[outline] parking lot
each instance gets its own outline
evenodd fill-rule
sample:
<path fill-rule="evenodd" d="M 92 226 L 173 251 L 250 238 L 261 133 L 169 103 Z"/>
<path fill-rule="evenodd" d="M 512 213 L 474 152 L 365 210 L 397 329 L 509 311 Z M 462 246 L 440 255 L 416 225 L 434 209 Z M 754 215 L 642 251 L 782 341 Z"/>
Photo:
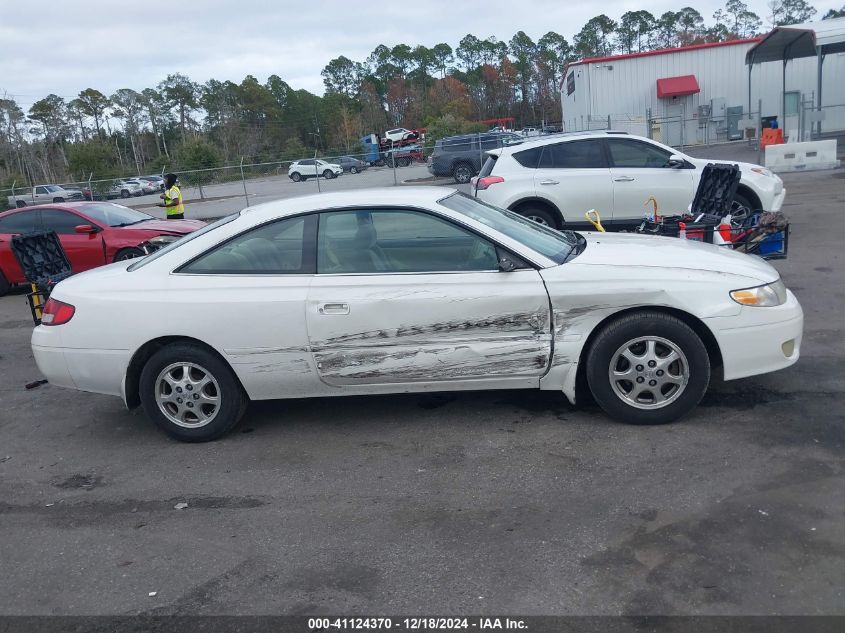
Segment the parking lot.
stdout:
<path fill-rule="evenodd" d="M 0 298 L 0 542 L 2 614 L 580 614 L 845 614 L 845 378 L 845 278 L 841 271 L 845 169 L 783 176 L 788 192 L 784 209 L 793 224 L 789 259 L 774 263 L 802 303 L 807 321 L 800 363 L 782 372 L 726 383 L 715 380 L 701 405 L 684 421 L 669 426 L 635 427 L 612 423 L 594 404 L 571 405 L 553 392 L 483 392 L 284 401 L 252 404 L 236 432 L 212 444 L 188 445 L 166 439 L 139 411 L 126 412 L 119 399 L 41 386 L 27 391 L 23 385 L 40 378 L 29 348 L 30 316 L 23 293 Z M 219 200 L 188 204 L 188 216 L 215 217 L 244 207 L 240 182 L 205 190 Z M 280 177 L 248 183 L 251 204 L 316 190 L 316 182 L 294 183 Z M 320 183 L 324 189 L 392 184 L 393 170 L 383 169 Z M 424 166 L 397 170 L 403 179 L 427 176 Z"/>

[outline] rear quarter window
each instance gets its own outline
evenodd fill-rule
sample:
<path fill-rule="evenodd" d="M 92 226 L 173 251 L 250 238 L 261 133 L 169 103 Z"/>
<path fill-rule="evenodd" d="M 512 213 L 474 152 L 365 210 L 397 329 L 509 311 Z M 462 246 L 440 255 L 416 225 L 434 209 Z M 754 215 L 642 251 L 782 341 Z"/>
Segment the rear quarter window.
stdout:
<path fill-rule="evenodd" d="M 536 147 L 513 153 L 513 157 L 521 166 L 528 168 L 537 168 L 542 151 L 542 147 Z"/>

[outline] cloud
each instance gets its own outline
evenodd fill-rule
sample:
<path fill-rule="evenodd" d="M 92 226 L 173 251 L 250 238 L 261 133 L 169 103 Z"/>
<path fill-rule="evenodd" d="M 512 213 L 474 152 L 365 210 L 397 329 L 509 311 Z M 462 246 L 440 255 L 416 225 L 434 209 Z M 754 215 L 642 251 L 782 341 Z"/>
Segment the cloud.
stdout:
<path fill-rule="evenodd" d="M 31 0 L 4 7 L 0 30 L 4 51 L 0 59 L 0 91 L 12 94 L 25 109 L 33 102 L 51 93 L 72 99 L 83 88 L 94 87 L 108 95 L 125 86 L 138 90 L 155 85 L 169 73 L 180 72 L 201 83 L 211 78 L 239 82 L 249 73 L 262 80 L 275 73 L 293 87 L 321 94 L 323 89 L 320 71 L 332 58 L 342 55 L 362 62 L 378 44 L 432 45 L 445 41 L 454 47 L 466 33 L 508 41 L 517 30 L 523 30 L 535 40 L 551 29 L 570 39 L 599 9 L 593 3 L 563 3 L 558 0 L 537 0 L 528 3 L 494 0 L 479 4 L 440 0 L 351 2 L 336 0 L 304 2 L 257 0 L 150 0 L 130 5 L 103 0 Z M 679 8 L 676 2 L 663 1 L 605 0 L 599 10 L 617 19 L 624 11 L 644 8 L 656 14 Z M 724 3 L 718 0 L 704 0 L 695 5 L 707 20 Z M 842 0 L 823 0 L 813 3 L 821 14 Z M 761 0 L 748 3 L 763 19 L 769 12 Z"/>

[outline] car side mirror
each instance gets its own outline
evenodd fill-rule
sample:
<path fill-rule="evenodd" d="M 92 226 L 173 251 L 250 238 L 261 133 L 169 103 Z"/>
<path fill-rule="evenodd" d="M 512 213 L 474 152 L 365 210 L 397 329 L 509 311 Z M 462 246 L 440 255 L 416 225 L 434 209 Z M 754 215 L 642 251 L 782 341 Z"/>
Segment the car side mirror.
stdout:
<path fill-rule="evenodd" d="M 672 169 L 679 169 L 683 168 L 686 164 L 685 159 L 681 156 L 673 153 L 670 157 L 666 166 Z"/>
<path fill-rule="evenodd" d="M 83 225 L 78 225 L 74 227 L 74 232 L 78 234 L 94 234 L 98 232 L 98 228 L 89 224 L 81 224 Z"/>
<path fill-rule="evenodd" d="M 500 272 L 511 272 L 517 268 L 516 263 L 507 256 L 503 256 L 499 258 L 498 264 Z"/>

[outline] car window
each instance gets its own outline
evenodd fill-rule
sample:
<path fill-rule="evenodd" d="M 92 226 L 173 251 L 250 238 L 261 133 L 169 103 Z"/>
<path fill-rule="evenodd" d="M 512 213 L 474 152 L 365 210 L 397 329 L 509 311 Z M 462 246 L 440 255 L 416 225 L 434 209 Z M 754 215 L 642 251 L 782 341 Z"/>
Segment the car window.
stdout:
<path fill-rule="evenodd" d="M 0 233 L 5 234 L 15 234 L 32 233 L 41 228 L 38 225 L 38 218 L 39 212 L 34 210 L 19 212 L 0 218 Z"/>
<path fill-rule="evenodd" d="M 66 235 L 75 234 L 75 227 L 79 225 L 88 224 L 87 220 L 71 212 L 57 209 L 41 209 L 41 222 L 45 231 L 54 231 L 60 235 Z"/>
<path fill-rule="evenodd" d="M 132 272 L 149 264 L 176 249 L 181 247 L 190 242 L 236 219 L 240 216 L 240 212 L 238 212 L 222 218 L 180 238 L 179 240 L 172 242 L 157 250 L 152 254 L 146 257 L 135 259 L 131 265 L 127 268 L 127 272 Z"/>
<path fill-rule="evenodd" d="M 513 157 L 521 166 L 529 168 L 537 168 L 543 148 L 541 146 L 532 148 L 513 153 Z"/>
<path fill-rule="evenodd" d="M 47 194 L 48 192 L 46 187 L 44 186 L 37 186 L 36 189 L 35 193 L 40 195 L 41 194 Z"/>
<path fill-rule="evenodd" d="M 498 260 L 495 246 L 486 240 L 450 222 L 425 213 L 410 210 L 390 209 L 386 210 L 361 210 L 321 213 L 317 251 L 317 272 L 323 274 L 394 273 L 476 271 L 498 271 Z"/>
<path fill-rule="evenodd" d="M 568 169 L 606 168 L 607 166 L 602 148 L 602 144 L 600 139 L 573 141 L 544 145 L 539 164 L 539 168 Z"/>
<path fill-rule="evenodd" d="M 316 162 L 312 159 L 305 159 L 307 160 L 298 161 L 297 165 L 303 165 L 307 166 L 316 164 L 314 163 Z"/>
<path fill-rule="evenodd" d="M 299 216 L 276 221 L 249 230 L 213 248 L 182 267 L 179 272 L 195 274 L 314 274 L 313 257 L 313 239 L 316 216 Z"/>
<path fill-rule="evenodd" d="M 671 153 L 656 146 L 638 141 L 618 139 L 608 139 L 608 145 L 613 167 L 643 168 L 663 168 L 667 167 Z"/>

